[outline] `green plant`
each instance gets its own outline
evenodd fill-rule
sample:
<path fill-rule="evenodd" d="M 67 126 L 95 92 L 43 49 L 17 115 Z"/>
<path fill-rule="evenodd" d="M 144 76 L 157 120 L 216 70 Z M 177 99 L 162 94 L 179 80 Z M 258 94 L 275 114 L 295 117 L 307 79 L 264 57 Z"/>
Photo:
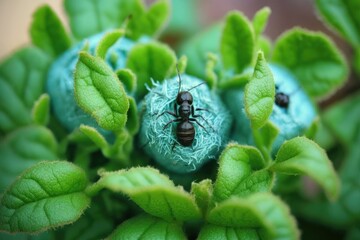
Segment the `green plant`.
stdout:
<path fill-rule="evenodd" d="M 161 86 L 174 81 L 176 61 L 182 71 L 186 70 L 186 57 L 177 60 L 176 54 L 168 46 L 153 39 L 168 15 L 168 1 L 157 1 L 146 11 L 141 1 L 111 0 L 98 7 L 95 1 L 65 1 L 74 39 L 82 39 L 107 30 L 122 27 L 102 34 L 95 43 L 78 45 L 68 51 L 72 42 L 50 7 L 42 7 L 35 14 L 31 30 L 34 47 L 22 50 L 3 62 L 0 67 L 1 101 L 0 127 L 3 138 L 0 144 L 4 177 L 1 181 L 0 230 L 9 233 L 25 233 L 14 236 L 20 238 L 46 231 L 34 238 L 85 239 L 89 238 L 134 239 L 142 238 L 175 239 L 197 238 L 202 239 L 228 238 L 271 239 L 299 239 L 300 235 L 297 224 L 287 205 L 276 193 L 285 193 L 298 178 L 284 181 L 286 175 L 308 175 L 323 189 L 329 200 L 337 199 L 340 189 L 339 179 L 325 151 L 312 140 L 316 124 L 305 126 L 301 133 L 306 135 L 280 141 L 277 148 L 272 148 L 282 127 L 272 120 L 276 90 L 274 76 L 266 58 L 288 69 L 296 78 L 304 91 L 314 99 L 329 93 L 342 84 L 348 72 L 342 56 L 326 36 L 300 29 L 291 30 L 276 42 L 272 59 L 269 56 L 270 44 L 261 34 L 270 13 L 268 7 L 257 13 L 252 23 L 239 12 L 231 12 L 222 24 L 224 28 L 218 43 L 220 47 L 206 58 L 188 56 L 188 66 L 201 74 L 200 78 L 209 85 L 197 88 L 198 96 L 209 94 L 217 101 L 232 88 L 244 92 L 244 107 L 253 146 L 231 142 L 210 152 L 219 162 L 211 161 L 202 168 L 198 165 L 194 174 L 177 175 L 161 168 L 141 151 L 143 146 L 135 140 L 140 127 L 146 121 L 157 120 L 151 114 L 144 118 L 144 106 L 158 110 L 158 105 L 152 103 L 153 94 L 163 95 Z M 56 69 L 60 55 L 79 50 L 79 54 L 73 57 L 76 63 L 73 82 L 74 96 L 69 103 L 83 112 L 74 111 L 73 117 L 86 115 L 93 122 L 80 121 L 70 128 L 59 123 L 50 111 L 51 91 L 44 93 L 47 70 L 52 61 Z M 211 119 L 216 134 L 225 139 L 229 127 L 216 131 L 221 125 Z M 151 78 L 160 84 L 146 96 L 146 85 L 152 84 Z M 123 49 L 122 40 L 127 38 L 132 40 L 132 47 Z M 220 111 L 218 115 L 229 114 L 224 106 L 209 110 Z M 189 177 L 191 184 L 178 185 L 174 182 Z M 158 133 L 162 131 L 162 124 L 154 124 Z M 52 101 L 52 110 L 63 102 Z M 137 41 L 144 35 L 149 36 L 145 42 Z M 22 71 L 14 72 L 15 66 L 23 66 Z M 309 84 L 314 76 L 319 84 Z M 314 49 L 322 49 L 321 54 L 314 54 Z M 90 19 L 95 22 L 84 24 L 84 19 Z M 142 128 L 142 138 L 149 133 Z M 165 108 L 173 109 L 170 102 Z M 120 48 L 125 55 L 117 54 Z M 31 86 L 22 94 L 27 84 Z M 119 49 L 111 48 L 119 43 Z M 35 55 L 38 61 L 30 61 Z M 201 63 L 192 63 L 193 59 Z M 140 104 L 143 99 L 148 102 Z"/>

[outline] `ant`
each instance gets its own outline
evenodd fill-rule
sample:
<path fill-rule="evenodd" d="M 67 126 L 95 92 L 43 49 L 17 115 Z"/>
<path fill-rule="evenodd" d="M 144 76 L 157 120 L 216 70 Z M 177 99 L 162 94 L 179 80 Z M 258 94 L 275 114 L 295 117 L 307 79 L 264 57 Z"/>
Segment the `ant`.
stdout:
<path fill-rule="evenodd" d="M 199 108 L 194 109 L 193 102 L 193 97 L 190 91 L 195 88 L 205 83 L 205 81 L 191 88 L 186 91 L 181 91 L 181 86 L 182 80 L 179 71 L 178 66 L 176 66 L 179 79 L 179 86 L 175 104 L 174 105 L 174 112 L 169 111 L 165 111 L 158 116 L 157 119 L 161 116 L 166 113 L 171 115 L 175 117 L 175 119 L 171 120 L 163 126 L 164 131 L 170 124 L 174 122 L 178 122 L 176 133 L 177 139 L 180 144 L 184 146 L 191 146 L 193 142 L 195 135 L 195 129 L 193 123 L 194 122 L 198 124 L 201 127 L 208 133 L 208 132 L 202 124 L 198 122 L 197 117 L 201 118 L 213 129 L 209 123 L 205 119 L 203 116 L 195 114 L 195 110 L 201 111 L 202 110 L 208 111 L 207 109 Z M 176 142 L 174 142 L 173 149 L 175 146 Z"/>
<path fill-rule="evenodd" d="M 278 90 L 278 86 L 275 86 L 276 91 L 275 98 L 275 104 L 279 106 L 280 107 L 287 109 L 290 102 L 290 100 L 289 95 L 285 94 L 286 93 L 280 92 Z"/>

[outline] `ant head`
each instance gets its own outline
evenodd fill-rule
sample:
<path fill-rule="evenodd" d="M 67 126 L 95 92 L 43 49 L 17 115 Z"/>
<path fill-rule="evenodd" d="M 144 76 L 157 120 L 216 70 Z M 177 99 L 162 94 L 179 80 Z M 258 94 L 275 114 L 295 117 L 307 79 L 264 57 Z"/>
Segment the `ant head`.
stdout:
<path fill-rule="evenodd" d="M 193 98 L 190 92 L 186 91 L 182 91 L 184 92 L 179 92 L 176 99 L 177 104 L 180 105 L 185 102 L 186 102 L 191 105 L 193 101 Z"/>

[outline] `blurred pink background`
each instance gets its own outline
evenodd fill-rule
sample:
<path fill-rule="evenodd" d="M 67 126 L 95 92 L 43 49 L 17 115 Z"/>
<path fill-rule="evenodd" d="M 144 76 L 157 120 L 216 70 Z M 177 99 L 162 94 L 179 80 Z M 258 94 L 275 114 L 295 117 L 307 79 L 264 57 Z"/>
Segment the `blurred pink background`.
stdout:
<path fill-rule="evenodd" d="M 229 10 L 236 9 L 243 11 L 249 18 L 253 17 L 254 13 L 262 7 L 267 6 L 271 6 L 272 12 L 269 20 L 269 24 L 265 32 L 272 39 L 274 39 L 285 30 L 293 26 L 301 26 L 310 29 L 323 31 L 330 35 L 345 52 L 349 54 L 350 49 L 336 36 L 327 30 L 321 21 L 319 21 L 316 15 L 313 0 L 228 0 L 198 0 L 199 11 L 199 17 L 204 24 L 208 24 L 222 18 Z M 67 20 L 63 9 L 61 0 L 0 0 L 0 57 L 3 58 L 19 47 L 30 42 L 28 33 L 28 29 L 32 18 L 32 14 L 37 7 L 45 3 L 49 4 L 56 12 L 67 27 Z M 178 2 L 183 0 L 174 0 Z M 151 0 L 146 1 L 151 2 Z"/>

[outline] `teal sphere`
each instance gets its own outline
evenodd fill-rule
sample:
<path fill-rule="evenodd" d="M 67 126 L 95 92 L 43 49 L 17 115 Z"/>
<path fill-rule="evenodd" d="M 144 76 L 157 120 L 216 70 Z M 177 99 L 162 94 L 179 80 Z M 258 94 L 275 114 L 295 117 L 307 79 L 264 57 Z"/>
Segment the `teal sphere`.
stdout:
<path fill-rule="evenodd" d="M 64 128 L 71 132 L 76 129 L 82 124 L 84 124 L 95 128 L 108 138 L 112 136 L 112 133 L 99 127 L 95 120 L 90 115 L 86 113 L 78 106 L 74 97 L 74 77 L 73 79 L 76 64 L 78 60 L 78 53 L 88 44 L 90 54 L 94 54 L 97 45 L 105 33 L 101 33 L 84 40 L 65 52 L 54 61 L 49 70 L 47 78 L 47 83 L 46 88 L 51 100 L 51 107 L 55 116 Z M 118 40 L 108 51 L 106 57 L 106 61 L 113 70 L 116 70 L 125 67 L 125 63 L 128 53 L 135 43 L 132 41 L 123 37 Z"/>
<path fill-rule="evenodd" d="M 273 74 L 276 87 L 276 93 L 288 95 L 288 104 L 285 108 L 284 105 L 274 103 L 272 114 L 270 116 L 269 120 L 278 127 L 280 131 L 273 145 L 273 153 L 276 153 L 284 141 L 304 134 L 317 116 L 316 108 L 311 100 L 301 87 L 293 74 L 285 68 L 281 66 L 270 64 L 269 66 Z M 245 144 L 254 145 L 250 124 L 245 112 L 244 99 L 244 88 L 228 90 L 224 95 L 224 100 L 235 119 L 235 124 L 232 138 L 241 144 Z"/>
<path fill-rule="evenodd" d="M 205 81 L 188 75 L 182 75 L 182 91 L 187 91 L 189 88 L 193 99 L 193 105 L 195 109 L 195 115 L 201 115 L 202 117 L 192 116 L 199 122 L 189 121 L 195 127 L 195 133 L 191 146 L 186 146 L 182 145 L 178 138 L 177 131 L 177 127 L 182 121 L 169 122 L 179 118 L 164 112 L 167 111 L 175 113 L 174 107 L 180 107 L 176 103 L 176 99 L 179 87 L 178 77 L 166 80 L 161 83 L 153 83 L 153 87 L 145 97 L 139 108 L 141 115 L 141 126 L 139 134 L 140 143 L 144 148 L 148 155 L 152 157 L 154 161 L 170 172 L 178 173 L 182 174 L 194 172 L 200 169 L 202 165 L 211 160 L 216 160 L 223 147 L 228 141 L 232 118 L 219 96 L 205 84 L 197 86 Z M 205 110 L 196 110 L 196 108 L 207 109 Z M 168 123 L 170 124 L 165 128 L 163 127 Z"/>

